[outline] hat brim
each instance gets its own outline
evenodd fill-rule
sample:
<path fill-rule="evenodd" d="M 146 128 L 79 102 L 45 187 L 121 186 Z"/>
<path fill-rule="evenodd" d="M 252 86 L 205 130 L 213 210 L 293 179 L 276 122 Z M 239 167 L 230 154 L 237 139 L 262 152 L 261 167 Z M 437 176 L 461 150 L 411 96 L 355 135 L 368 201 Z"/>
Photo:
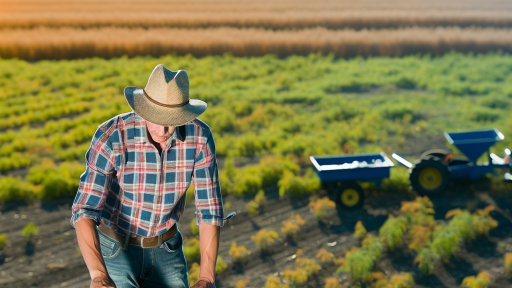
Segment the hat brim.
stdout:
<path fill-rule="evenodd" d="M 190 99 L 188 104 L 180 107 L 170 108 L 160 106 L 148 100 L 144 94 L 143 89 L 136 87 L 127 87 L 123 90 L 128 103 L 135 113 L 145 120 L 157 125 L 168 126 L 181 126 L 191 121 L 204 112 L 207 107 L 207 103 L 197 99 Z"/>

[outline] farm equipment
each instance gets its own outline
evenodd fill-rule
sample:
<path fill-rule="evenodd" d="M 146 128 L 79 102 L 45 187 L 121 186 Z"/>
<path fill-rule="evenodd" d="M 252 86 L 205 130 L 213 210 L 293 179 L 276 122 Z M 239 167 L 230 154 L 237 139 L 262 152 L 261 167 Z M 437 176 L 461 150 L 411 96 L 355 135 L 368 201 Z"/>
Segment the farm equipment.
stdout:
<path fill-rule="evenodd" d="M 491 130 L 473 131 L 454 133 L 443 132 L 448 142 L 456 147 L 463 155 L 455 155 L 451 149 L 434 149 L 424 152 L 419 158 L 414 161 L 414 165 L 396 154 L 391 156 L 403 165 L 410 169 L 410 178 L 411 185 L 416 192 L 421 195 L 435 195 L 444 191 L 451 179 L 478 179 L 487 173 L 495 174 L 495 168 L 503 168 L 512 167 L 501 158 L 489 150 L 496 142 L 504 140 L 504 135 L 496 129 Z M 488 161 L 482 162 L 476 162 L 486 151 L 488 156 Z M 506 173 L 505 180 L 510 177 L 510 173 Z M 510 155 L 510 150 L 506 148 L 505 152 Z"/>
<path fill-rule="evenodd" d="M 495 143 L 504 139 L 503 134 L 496 129 L 491 130 L 451 133 L 443 132 L 449 143 L 458 148 L 465 155 L 455 155 L 451 149 L 432 149 L 425 152 L 412 164 L 395 153 L 391 156 L 409 169 L 411 186 L 420 195 L 435 195 L 444 191 L 451 179 L 478 179 L 488 173 L 495 174 L 495 169 L 510 167 L 511 171 L 505 174 L 505 180 L 512 181 L 512 166 L 494 153 L 488 151 Z M 388 158 L 386 154 L 382 153 L 335 156 L 309 156 L 323 185 L 329 192 L 332 199 L 343 208 L 357 208 L 362 206 L 364 202 L 364 191 L 358 182 L 372 182 L 381 187 L 382 179 L 390 177 L 390 168 L 394 166 L 393 162 Z M 476 162 L 486 151 L 488 155 L 488 162 Z M 506 154 L 510 155 L 510 149 L 505 149 Z"/>
<path fill-rule="evenodd" d="M 315 167 L 318 175 L 321 181 L 330 193 L 331 198 L 339 205 L 343 208 L 358 208 L 362 206 L 364 202 L 364 191 L 357 181 L 364 182 L 371 182 L 376 183 L 380 188 L 382 179 L 390 177 L 390 168 L 394 166 L 393 162 L 383 153 L 376 153 L 374 154 L 365 154 L 341 156 L 310 156 L 311 161 Z"/>

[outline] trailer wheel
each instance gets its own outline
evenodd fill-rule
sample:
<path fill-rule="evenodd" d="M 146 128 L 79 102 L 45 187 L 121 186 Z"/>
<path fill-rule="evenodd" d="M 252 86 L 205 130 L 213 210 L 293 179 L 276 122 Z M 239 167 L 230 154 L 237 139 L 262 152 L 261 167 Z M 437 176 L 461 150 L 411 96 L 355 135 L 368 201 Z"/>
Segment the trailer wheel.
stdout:
<path fill-rule="evenodd" d="M 439 194 L 445 191 L 450 179 L 450 172 L 447 166 L 443 163 L 443 159 L 435 156 L 429 156 L 420 161 L 412 170 L 410 177 L 411 186 L 420 196 L 430 196 Z"/>
<path fill-rule="evenodd" d="M 350 209 L 355 209 L 359 208 L 363 206 L 365 197 L 364 192 L 361 186 L 354 182 L 351 182 L 340 185 L 337 189 L 335 194 L 335 198 L 336 202 L 341 208 Z"/>

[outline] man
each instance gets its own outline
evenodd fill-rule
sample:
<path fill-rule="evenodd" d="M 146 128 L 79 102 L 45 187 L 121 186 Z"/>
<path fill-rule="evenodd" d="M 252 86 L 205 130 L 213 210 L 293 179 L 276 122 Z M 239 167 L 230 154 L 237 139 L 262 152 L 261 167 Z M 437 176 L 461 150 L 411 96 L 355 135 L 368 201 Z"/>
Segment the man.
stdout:
<path fill-rule="evenodd" d="M 214 141 L 210 128 L 202 121 L 196 118 L 206 110 L 207 104 L 201 100 L 189 99 L 189 79 L 185 70 L 172 71 L 159 64 L 153 71 L 145 88 L 127 87 L 124 94 L 133 111 L 118 115 L 99 126 L 86 153 L 86 171 L 81 175 L 79 188 L 72 207 L 71 225 L 76 229 L 79 246 L 91 276 L 91 287 L 114 287 L 121 288 L 144 287 L 189 287 L 187 265 L 183 252 L 183 238 L 176 225 L 185 209 L 186 191 L 193 180 L 196 206 L 196 223 L 199 227 L 200 253 L 201 257 L 199 279 L 192 288 L 214 287 L 214 274 L 218 248 L 220 228 L 229 217 L 224 218 L 223 207 L 218 175 Z"/>

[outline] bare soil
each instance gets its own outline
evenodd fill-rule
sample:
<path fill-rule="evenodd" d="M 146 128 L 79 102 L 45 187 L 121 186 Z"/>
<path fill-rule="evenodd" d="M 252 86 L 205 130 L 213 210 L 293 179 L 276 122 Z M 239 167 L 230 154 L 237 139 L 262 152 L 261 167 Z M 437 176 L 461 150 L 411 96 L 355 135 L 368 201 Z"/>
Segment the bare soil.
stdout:
<path fill-rule="evenodd" d="M 343 250 L 359 245 L 359 240 L 352 236 L 356 222 L 360 219 L 370 233 L 376 233 L 389 214 L 398 214 L 401 201 L 414 199 L 415 194 L 395 195 L 377 191 L 367 191 L 366 202 L 363 209 L 351 211 L 338 210 L 329 223 L 319 222 L 307 206 L 307 201 L 302 202 L 278 199 L 277 191 L 267 191 L 267 202 L 261 214 L 254 217 L 248 217 L 244 210 L 248 199 L 240 199 L 233 196 L 224 197 L 224 202 L 231 202 L 231 208 L 225 212 L 237 211 L 237 215 L 222 228 L 219 254 L 228 265 L 227 269 L 217 277 L 217 287 L 234 287 L 236 282 L 243 279 L 250 280 L 249 287 L 264 287 L 267 277 L 287 269 L 295 269 L 295 262 L 292 257 L 298 249 L 303 249 L 305 257 L 314 258 L 320 249 L 324 248 L 338 256 L 342 255 Z M 89 275 L 77 244 L 75 231 L 70 224 L 72 198 L 52 201 L 37 201 L 29 204 L 21 203 L 8 203 L 0 207 L 0 233 L 7 233 L 9 244 L 0 260 L 0 286 L 5 288 L 24 287 L 89 287 Z M 488 193 L 488 182 L 469 185 L 454 182 L 447 193 L 432 199 L 436 213 L 436 218 L 443 219 L 446 212 L 453 208 L 472 209 L 492 204 L 499 208 L 491 215 L 499 222 L 499 226 L 491 232 L 489 236 L 462 247 L 456 257 L 452 257 L 449 263 L 437 263 L 433 276 L 425 276 L 413 265 L 414 253 L 404 246 L 393 253 L 386 252 L 375 268 L 389 275 L 399 272 L 411 272 L 417 287 L 460 287 L 463 278 L 485 270 L 492 274 L 493 280 L 491 287 L 512 287 L 512 283 L 505 277 L 504 264 L 504 253 L 512 251 L 512 223 L 509 208 L 512 203 L 512 189 L 498 193 Z M 280 234 L 281 222 L 289 218 L 292 213 L 300 214 L 306 221 L 294 243 L 280 238 L 272 245 L 270 253 L 261 253 L 250 237 L 262 228 L 274 230 Z M 335 275 L 336 266 L 323 267 L 319 274 L 308 282 L 307 287 L 323 287 L 325 277 L 336 277 L 346 287 L 350 287 L 348 275 Z M 238 245 L 244 245 L 252 252 L 246 264 L 242 266 L 234 265 L 228 253 L 232 241 L 236 241 Z M 188 203 L 185 213 L 177 226 L 185 238 L 191 237 L 190 225 L 195 209 L 194 203 Z M 22 229 L 28 222 L 33 222 L 41 229 L 33 247 L 27 245 L 22 235 Z"/>

